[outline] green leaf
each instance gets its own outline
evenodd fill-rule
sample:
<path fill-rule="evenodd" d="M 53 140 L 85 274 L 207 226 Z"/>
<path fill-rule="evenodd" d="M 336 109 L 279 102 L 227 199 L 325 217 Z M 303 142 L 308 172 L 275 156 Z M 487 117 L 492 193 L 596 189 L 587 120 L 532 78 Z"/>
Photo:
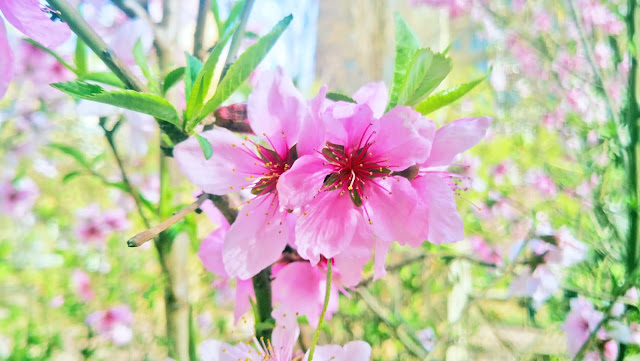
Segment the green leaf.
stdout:
<path fill-rule="evenodd" d="M 72 81 L 50 84 L 55 88 L 75 97 L 82 99 L 108 104 L 142 113 L 148 114 L 154 117 L 176 125 L 180 126 L 179 116 L 176 110 L 171 104 L 161 97 L 156 95 L 138 92 L 131 90 L 106 91 L 100 86 L 80 81 Z"/>
<path fill-rule="evenodd" d="M 193 129 L 196 124 L 208 114 L 212 113 L 218 107 L 235 92 L 236 89 L 242 85 L 266 55 L 292 20 L 292 14 L 283 19 L 266 35 L 261 38 L 244 52 L 239 57 L 235 62 L 228 70 L 225 76 L 218 86 L 212 98 L 206 102 L 203 110 L 193 124 L 191 124 L 189 129 Z"/>
<path fill-rule="evenodd" d="M 185 115 L 185 120 L 186 124 L 189 124 L 191 119 L 199 114 L 202 109 L 205 98 L 209 92 L 210 87 L 215 70 L 217 64 L 221 54 L 231 36 L 234 31 L 228 31 L 218 42 L 214 47 L 198 75 L 188 100 Z M 235 26 L 231 29 L 235 29 L 238 26 Z"/>
<path fill-rule="evenodd" d="M 203 66 L 201 62 L 195 57 L 185 52 L 186 60 L 187 58 L 186 64 L 187 63 L 185 71 L 185 101 L 188 102 L 192 89 L 197 77 Z"/>
<path fill-rule="evenodd" d="M 397 11 L 394 15 L 395 25 L 396 48 L 393 79 L 390 92 L 390 99 L 388 108 L 394 107 L 397 103 L 398 98 L 409 64 L 414 53 L 419 49 L 420 45 L 418 40 L 407 23 Z"/>
<path fill-rule="evenodd" d="M 77 75 L 80 75 L 77 69 L 75 69 L 72 65 L 67 62 L 59 55 L 52 50 L 49 49 L 36 41 L 32 39 L 27 39 L 24 41 L 26 41 L 31 44 L 44 51 L 55 58 L 59 63 Z"/>
<path fill-rule="evenodd" d="M 49 146 L 54 149 L 56 149 L 70 156 L 76 160 L 80 164 L 89 169 L 89 162 L 84 156 L 81 151 L 73 147 L 64 144 L 56 143 L 50 143 Z"/>
<path fill-rule="evenodd" d="M 440 108 L 450 104 L 462 97 L 487 78 L 487 74 L 470 82 L 464 83 L 439 92 L 429 97 L 416 106 L 416 110 L 422 114 L 426 115 Z"/>
<path fill-rule="evenodd" d="M 127 88 L 124 84 L 114 73 L 110 72 L 95 72 L 93 73 L 88 73 L 83 75 L 79 77 L 79 80 L 87 81 L 93 81 L 113 86 L 120 88 Z"/>
<path fill-rule="evenodd" d="M 236 2 L 230 11 L 228 16 L 225 22 L 223 31 L 219 33 L 220 35 L 228 33 L 230 28 L 239 20 L 246 1 L 247 0 L 241 0 Z"/>
<path fill-rule="evenodd" d="M 222 34 L 223 32 L 223 23 L 220 18 L 220 14 L 218 0 L 212 0 L 212 5 L 211 10 L 212 10 L 218 33 L 218 34 Z"/>
<path fill-rule="evenodd" d="M 195 135 L 200 145 L 206 159 L 210 159 L 213 154 L 213 151 L 212 146 L 209 141 L 205 138 L 196 133 Z"/>
<path fill-rule="evenodd" d="M 179 67 L 169 72 L 165 77 L 163 83 L 163 94 L 166 94 L 169 90 L 172 87 L 178 82 L 182 79 L 185 73 L 185 67 Z"/>
<path fill-rule="evenodd" d="M 87 60 L 87 49 L 85 44 L 79 37 L 76 42 L 76 47 L 74 55 L 74 60 L 78 74 L 84 74 L 88 71 Z"/>
<path fill-rule="evenodd" d="M 353 103 L 357 103 L 355 100 L 348 96 L 340 93 L 333 92 L 329 92 L 326 94 L 326 98 L 330 100 L 337 101 L 343 101 Z"/>
<path fill-rule="evenodd" d="M 441 54 L 435 54 L 429 49 L 419 49 L 413 56 L 407 70 L 403 84 L 398 96 L 398 105 L 405 105 L 414 106 L 422 100 L 441 83 L 444 78 L 448 75 L 452 68 L 451 58 L 447 58 Z"/>
<path fill-rule="evenodd" d="M 143 73 L 143 74 L 150 84 L 152 84 L 153 80 L 150 69 L 148 65 L 146 55 L 143 47 L 141 38 L 138 38 L 133 48 L 133 53 L 136 64 L 139 66 Z"/>
<path fill-rule="evenodd" d="M 76 177 L 82 173 L 79 171 L 72 171 L 63 176 L 62 181 L 64 183 L 66 183 Z"/>

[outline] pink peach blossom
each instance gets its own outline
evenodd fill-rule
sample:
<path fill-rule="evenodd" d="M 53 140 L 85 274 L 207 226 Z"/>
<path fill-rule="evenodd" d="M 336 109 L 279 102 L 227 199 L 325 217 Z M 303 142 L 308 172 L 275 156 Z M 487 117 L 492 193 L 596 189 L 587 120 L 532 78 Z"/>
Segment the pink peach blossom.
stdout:
<path fill-rule="evenodd" d="M 71 285 L 75 293 L 80 297 L 82 301 L 86 302 L 90 301 L 94 298 L 95 294 L 91 286 L 91 280 L 88 274 L 76 268 L 71 275 Z"/>
<path fill-rule="evenodd" d="M 96 332 L 116 345 L 120 346 L 128 344 L 132 339 L 133 335 L 131 327 L 134 321 L 133 315 L 129 307 L 125 305 L 119 305 L 106 310 L 94 312 L 89 315 L 86 320 L 87 325 L 91 326 Z"/>
<path fill-rule="evenodd" d="M 39 191 L 37 185 L 29 178 L 24 177 L 12 181 L 8 180 L 0 181 L 0 213 L 4 213 L 13 217 L 20 218 L 27 214 L 32 208 L 39 195 Z"/>
<path fill-rule="evenodd" d="M 582 346 L 587 340 L 589 336 L 596 328 L 604 317 L 603 313 L 596 310 L 591 302 L 581 297 L 573 298 L 570 302 L 571 310 L 567 317 L 565 322 L 562 327 L 567 336 L 569 354 L 573 358 Z"/>
<path fill-rule="evenodd" d="M 290 80 L 279 70 L 263 74 L 248 100 L 248 120 L 257 137 L 239 136 L 223 128 L 219 128 L 201 133 L 213 146 L 213 156 L 206 160 L 196 138 L 191 138 L 177 145 L 174 150 L 174 156 L 182 173 L 193 183 L 206 192 L 219 195 L 248 190 L 256 197 L 247 201 L 238 218 L 229 229 L 224 240 L 223 261 L 229 276 L 246 280 L 277 260 L 287 244 L 292 242 L 293 233 L 289 231 L 296 217 L 282 207 L 281 193 L 277 188 L 281 177 L 293 164 L 295 155 L 305 157 L 321 147 L 324 139 L 317 115 L 325 96 L 326 88 L 322 89 L 317 97 L 310 102 L 303 98 Z"/>
<path fill-rule="evenodd" d="M 35 39 L 47 47 L 55 47 L 62 44 L 69 37 L 71 33 L 66 24 L 51 21 L 44 10 L 43 11 L 38 0 L 0 0 L 0 12 L 7 21 L 28 37 Z M 0 21 L 0 53 L 4 55 L 0 59 L 0 98 L 5 94 L 13 75 L 13 55 L 8 40 L 4 22 Z"/>

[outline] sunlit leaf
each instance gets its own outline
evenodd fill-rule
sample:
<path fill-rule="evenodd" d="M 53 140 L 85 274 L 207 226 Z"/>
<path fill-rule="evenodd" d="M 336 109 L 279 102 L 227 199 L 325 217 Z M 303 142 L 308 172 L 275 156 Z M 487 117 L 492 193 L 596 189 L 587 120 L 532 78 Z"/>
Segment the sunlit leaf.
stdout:
<path fill-rule="evenodd" d="M 430 96 L 415 107 L 417 111 L 424 115 L 426 115 L 440 108 L 450 104 L 459 99 L 470 91 L 486 79 L 486 75 L 469 82 L 457 85 L 448 89 L 446 89 Z"/>
<path fill-rule="evenodd" d="M 410 62 L 413 55 L 420 47 L 420 43 L 409 26 L 399 13 L 394 13 L 395 26 L 396 48 L 395 57 L 393 78 L 390 93 L 389 109 L 397 104 L 398 97 Z"/>

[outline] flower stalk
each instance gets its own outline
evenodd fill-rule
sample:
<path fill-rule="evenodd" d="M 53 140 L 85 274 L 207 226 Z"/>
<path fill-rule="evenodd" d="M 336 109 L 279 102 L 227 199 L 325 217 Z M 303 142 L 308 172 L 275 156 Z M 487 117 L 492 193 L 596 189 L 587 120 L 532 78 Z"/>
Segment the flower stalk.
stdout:
<path fill-rule="evenodd" d="M 328 306 L 330 298 L 331 291 L 332 275 L 332 259 L 327 260 L 326 282 L 325 291 L 325 295 L 323 307 L 314 336 L 312 343 L 309 350 L 309 356 L 308 360 L 311 361 L 313 360 L 314 353 L 320 336 L 321 329 Z"/>

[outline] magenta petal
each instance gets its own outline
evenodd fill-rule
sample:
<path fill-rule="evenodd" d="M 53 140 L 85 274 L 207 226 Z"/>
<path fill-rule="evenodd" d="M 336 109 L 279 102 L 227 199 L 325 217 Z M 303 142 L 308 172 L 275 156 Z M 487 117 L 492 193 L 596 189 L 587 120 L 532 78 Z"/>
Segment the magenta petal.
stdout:
<path fill-rule="evenodd" d="M 251 155 L 252 151 L 243 146 L 244 141 L 239 137 L 227 129 L 217 127 L 216 129 L 204 132 L 200 135 L 209 141 L 212 146 L 213 154 L 210 159 L 206 160 L 196 137 L 192 137 L 175 146 L 173 154 L 179 168 L 189 181 L 206 192 L 220 195 L 239 191 L 244 187 L 248 187 L 253 183 L 253 179 L 249 179 L 250 175 L 260 175 L 264 172 L 264 168 L 256 164 L 256 157 Z"/>
<path fill-rule="evenodd" d="M 371 148 L 372 153 L 381 159 L 387 159 L 384 164 L 389 166 L 392 170 L 403 170 L 413 165 L 422 163 L 427 160 L 432 144 L 433 138 L 427 136 L 435 132 L 435 124 L 430 120 L 420 114 L 410 107 L 399 106 L 394 108 L 380 118 L 378 134 L 375 146 Z"/>
<path fill-rule="evenodd" d="M 307 262 L 294 262 L 283 267 L 277 274 L 272 283 L 274 302 L 279 302 L 281 306 L 306 316 L 309 322 L 313 327 L 317 326 L 323 306 L 325 293 L 326 277 L 325 273 L 317 267 L 314 267 Z M 338 310 L 338 294 L 337 289 L 332 287 L 327 314 L 329 316 Z"/>
<path fill-rule="evenodd" d="M 289 209 L 293 209 L 301 206 L 311 201 L 317 195 L 319 190 L 322 188 L 325 177 L 329 174 L 329 170 L 323 165 L 324 160 L 318 156 L 314 155 L 306 155 L 296 160 L 291 169 L 282 174 L 279 179 L 277 185 L 277 190 L 281 204 Z"/>
<path fill-rule="evenodd" d="M 415 190 L 407 179 L 402 177 L 398 177 L 395 179 L 391 178 L 379 183 L 391 192 L 375 187 L 371 189 L 369 200 L 365 204 L 370 214 L 374 231 L 378 239 L 384 242 L 389 242 L 397 241 L 402 244 L 409 244 L 416 247 L 423 243 L 428 235 L 428 220 L 426 210 L 418 206 L 418 196 Z"/>
<path fill-rule="evenodd" d="M 66 24 L 59 22 L 53 22 L 41 8 L 39 0 L 0 0 L 0 10 L 9 23 L 10 23 L 27 36 L 37 41 L 46 47 L 55 47 L 60 45 L 66 41 L 72 33 Z"/>
<path fill-rule="evenodd" d="M 451 164 L 457 154 L 461 153 L 469 149 L 478 143 L 484 136 L 492 120 L 489 116 L 479 118 L 465 118 L 454 121 L 438 129 L 436 133 L 429 158 L 423 165 L 427 167 L 443 166 Z"/>
<path fill-rule="evenodd" d="M 4 54 L 0 58 L 0 99 L 4 96 L 7 90 L 13 76 L 13 64 L 14 60 L 13 58 L 13 54 L 8 42 L 5 25 L 3 21 L 0 18 L 0 54 Z"/>
<path fill-rule="evenodd" d="M 373 114 L 376 118 L 380 118 L 384 113 L 389 95 L 387 88 L 384 82 L 376 82 L 365 85 L 359 89 L 353 94 L 352 98 L 358 102 L 358 104 L 366 104 L 373 110 Z"/>
<path fill-rule="evenodd" d="M 355 208 L 349 196 L 345 194 L 341 196 L 338 191 L 318 193 L 317 198 L 305 208 L 299 218 L 295 228 L 296 236 L 296 247 L 301 256 L 315 264 L 319 261 L 321 255 L 327 258 L 332 258 L 344 249 L 351 243 L 356 229 L 362 217 Z"/>
<path fill-rule="evenodd" d="M 314 154 L 316 150 L 321 150 L 325 142 L 325 132 L 324 125 L 321 118 L 321 113 L 323 105 L 326 100 L 327 87 L 325 84 L 319 91 L 315 98 L 311 99 L 309 102 L 309 111 L 307 116 L 301 120 L 302 123 L 296 148 L 298 156 Z"/>
<path fill-rule="evenodd" d="M 415 179 L 411 182 L 422 199 L 428 208 L 429 232 L 429 236 L 428 240 L 432 243 L 436 244 L 457 242 L 463 240 L 464 236 L 464 229 L 462 220 L 457 210 L 453 193 L 446 181 L 436 174 L 428 173 Z"/>
<path fill-rule="evenodd" d="M 290 78 L 285 75 L 281 68 L 275 71 L 263 73 L 248 99 L 247 107 L 248 115 L 248 120 L 255 134 L 268 140 L 279 154 L 285 154 L 287 150 L 297 143 L 300 129 L 300 120 L 309 117 L 309 111 L 307 102 L 293 84 Z"/>
<path fill-rule="evenodd" d="M 240 279 L 248 279 L 279 259 L 287 243 L 289 235 L 286 219 L 286 212 L 279 212 L 277 201 L 272 205 L 271 197 L 262 197 L 254 200 L 240 211 L 237 219 L 231 226 L 226 235 L 223 251 L 223 260 L 225 268 L 230 277 L 236 277 Z"/>
<path fill-rule="evenodd" d="M 236 293 L 234 309 L 234 321 L 237 323 L 242 316 L 251 308 L 250 299 L 256 298 L 255 297 L 252 281 L 251 279 L 246 280 L 242 280 L 238 279 L 236 285 Z"/>

